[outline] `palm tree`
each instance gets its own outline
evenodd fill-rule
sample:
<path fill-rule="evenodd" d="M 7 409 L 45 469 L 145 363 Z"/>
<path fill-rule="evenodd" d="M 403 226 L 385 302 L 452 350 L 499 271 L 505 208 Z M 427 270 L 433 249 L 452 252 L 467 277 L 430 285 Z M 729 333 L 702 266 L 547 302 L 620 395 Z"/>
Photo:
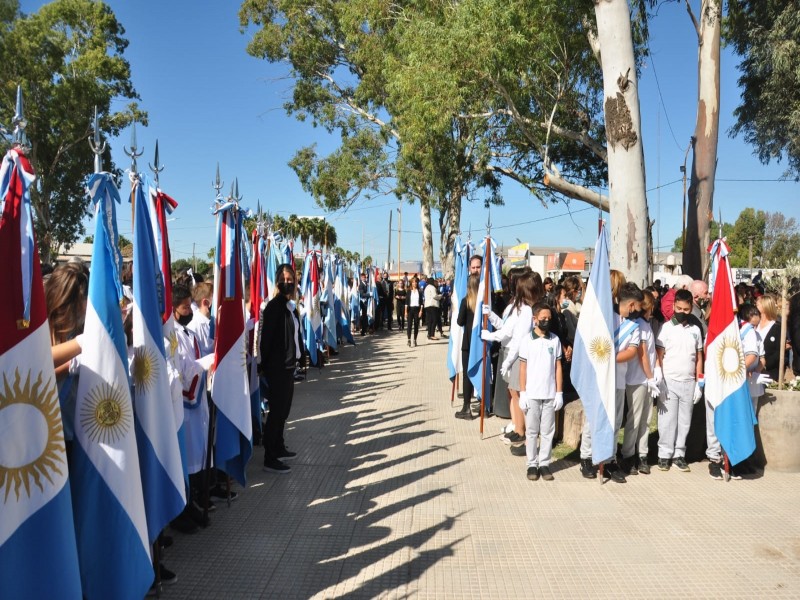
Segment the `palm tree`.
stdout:
<path fill-rule="evenodd" d="M 293 241 L 298 237 L 298 222 L 299 220 L 297 214 L 290 214 L 287 221 L 286 229 L 286 233 L 287 237 Z"/>
<path fill-rule="evenodd" d="M 313 225 L 312 221 L 306 218 L 297 218 L 296 233 L 300 238 L 306 252 L 309 250 L 309 242 L 313 235 Z"/>
<path fill-rule="evenodd" d="M 321 221 L 319 227 L 320 241 L 327 251 L 327 247 L 335 246 L 337 242 L 337 236 L 335 228 L 326 221 Z"/>

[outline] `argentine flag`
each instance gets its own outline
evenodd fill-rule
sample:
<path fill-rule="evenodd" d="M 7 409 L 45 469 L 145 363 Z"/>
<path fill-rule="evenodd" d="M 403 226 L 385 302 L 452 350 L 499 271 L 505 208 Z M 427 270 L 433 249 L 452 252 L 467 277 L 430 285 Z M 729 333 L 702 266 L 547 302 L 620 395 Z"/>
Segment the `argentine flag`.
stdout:
<path fill-rule="evenodd" d="M 326 303 L 327 307 L 323 316 L 324 322 L 324 340 L 327 345 L 335 351 L 337 347 L 337 330 L 336 326 L 337 322 L 336 315 L 336 301 L 334 293 L 333 258 L 330 254 L 325 257 L 324 264 L 324 285 L 321 297 L 321 302 Z"/>
<path fill-rule="evenodd" d="M 50 337 L 38 252 L 33 235 L 29 188 L 35 179 L 29 162 L 19 150 L 10 150 L 0 165 L 0 254 L 5 262 L 4 280 L 7 287 L 0 297 L 0 452 L 0 595 L 9 598 L 53 598 L 78 599 L 82 597 L 62 419 L 50 347 Z"/>
<path fill-rule="evenodd" d="M 747 458 L 754 452 L 756 445 L 754 433 L 755 418 L 746 375 L 745 360 L 736 316 L 728 255 L 729 251 L 723 240 L 716 240 L 711 251 L 716 275 L 714 283 L 713 297 L 705 350 L 705 399 L 714 409 L 714 431 L 731 464 L 735 465 Z"/>
<path fill-rule="evenodd" d="M 491 307 L 491 296 L 493 292 L 502 290 L 502 283 L 499 268 L 494 254 L 495 242 L 488 236 L 481 245 L 483 249 L 483 259 L 474 317 L 471 331 L 463 334 L 471 336 L 468 366 L 468 374 L 474 387 L 476 396 L 483 399 L 486 412 L 491 412 L 491 365 L 489 353 L 489 344 L 482 341 L 480 336 L 483 322 L 482 312 L 486 295 L 488 289 L 488 306 Z M 484 386 L 486 390 L 485 398 L 482 398 Z M 484 372 L 484 356 L 487 369 Z M 491 324 L 486 326 L 491 330 Z"/>
<path fill-rule="evenodd" d="M 135 203 L 133 254 L 133 337 L 134 355 L 131 367 L 131 375 L 134 385 L 135 426 L 149 539 L 152 544 L 163 528 L 182 511 L 187 504 L 182 463 L 163 340 L 162 316 L 166 307 L 165 288 L 148 205 L 149 198 L 145 196 L 143 183 L 138 181 L 134 183 Z"/>
<path fill-rule="evenodd" d="M 461 240 L 457 239 L 455 243 L 454 256 L 454 276 L 451 297 L 452 314 L 457 315 L 461 302 L 466 296 L 468 274 L 468 263 L 467 248 L 461 245 Z M 455 318 L 451 318 L 448 346 L 447 364 L 450 379 L 452 380 L 463 371 L 461 356 L 461 345 L 463 337 L 463 327 L 458 325 Z"/>
<path fill-rule="evenodd" d="M 147 592 L 154 577 L 147 529 L 128 375 L 126 346 L 120 309 L 122 295 L 115 205 L 120 199 L 110 173 L 98 173 L 91 176 L 88 185 L 91 198 L 96 207 L 96 223 L 84 334 L 88 341 L 83 349 L 77 394 L 72 469 L 72 490 L 83 593 L 87 599 L 122 598 L 141 599 Z"/>
<path fill-rule="evenodd" d="M 318 342 L 322 341 L 323 329 L 320 303 L 321 287 L 317 252 L 312 250 L 307 253 L 305 263 L 301 291 L 303 298 L 305 312 L 303 316 L 304 336 L 304 342 L 312 364 L 318 365 Z"/>
<path fill-rule="evenodd" d="M 216 321 L 214 352 L 214 373 L 211 389 L 213 402 L 218 407 L 215 452 L 215 461 L 218 468 L 234 477 L 242 486 L 246 485 L 246 465 L 252 453 L 252 414 L 248 375 L 246 365 L 246 336 L 242 270 L 242 213 L 236 203 L 228 202 L 217 208 L 217 247 L 215 255 L 215 299 Z"/>
<path fill-rule="evenodd" d="M 611 290 L 607 232 L 603 223 L 596 245 L 593 263 L 584 301 L 579 318 L 573 349 L 572 382 L 579 394 L 592 433 L 592 460 L 596 464 L 612 459 L 616 452 L 616 441 L 614 437 L 615 411 L 615 390 L 616 358 L 613 333 L 614 316 Z"/>

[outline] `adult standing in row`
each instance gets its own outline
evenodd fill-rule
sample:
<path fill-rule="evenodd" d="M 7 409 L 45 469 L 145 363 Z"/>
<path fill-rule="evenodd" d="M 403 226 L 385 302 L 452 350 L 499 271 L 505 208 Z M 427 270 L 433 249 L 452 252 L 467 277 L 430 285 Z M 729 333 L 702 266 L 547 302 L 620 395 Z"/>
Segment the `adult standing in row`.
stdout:
<path fill-rule="evenodd" d="M 269 408 L 264 433 L 264 445 L 265 449 L 264 470 L 277 473 L 287 473 L 292 470 L 283 461 L 296 457 L 296 453 L 288 450 L 285 444 L 284 435 L 285 424 L 290 412 L 293 397 L 295 365 L 300 358 L 300 328 L 295 301 L 295 273 L 289 264 L 282 264 L 277 268 L 276 277 L 278 293 L 266 306 L 260 318 L 261 334 L 260 341 L 261 370 L 265 375 L 269 390 Z"/>
<path fill-rule="evenodd" d="M 441 298 L 436 285 L 435 280 L 432 276 L 431 281 L 426 286 L 424 292 L 424 298 L 425 316 L 427 327 L 427 336 L 428 340 L 438 340 L 435 336 L 437 325 L 439 321 L 439 301 Z"/>
<path fill-rule="evenodd" d="M 407 323 L 408 346 L 411 347 L 412 326 L 413 328 L 413 341 L 415 348 L 417 345 L 417 339 L 423 308 L 423 300 L 422 293 L 419 288 L 419 280 L 415 277 L 411 279 L 410 288 L 407 293 L 404 312 Z"/>
<path fill-rule="evenodd" d="M 398 330 L 402 333 L 405 329 L 405 306 L 407 294 L 406 287 L 403 280 L 400 280 L 397 285 L 394 293 L 395 311 L 397 316 Z"/>
<path fill-rule="evenodd" d="M 455 413 L 456 418 L 471 420 L 473 418 L 470 406 L 471 398 L 475 389 L 467 373 L 471 343 L 471 335 L 477 302 L 480 274 L 477 272 L 470 274 L 467 283 L 467 295 L 461 302 L 457 318 L 457 324 L 462 327 L 464 332 L 461 345 L 463 371 L 462 375 L 463 393 L 463 403 L 462 410 Z M 472 260 L 469 268 L 472 270 Z M 477 268 L 479 272 L 480 263 Z"/>

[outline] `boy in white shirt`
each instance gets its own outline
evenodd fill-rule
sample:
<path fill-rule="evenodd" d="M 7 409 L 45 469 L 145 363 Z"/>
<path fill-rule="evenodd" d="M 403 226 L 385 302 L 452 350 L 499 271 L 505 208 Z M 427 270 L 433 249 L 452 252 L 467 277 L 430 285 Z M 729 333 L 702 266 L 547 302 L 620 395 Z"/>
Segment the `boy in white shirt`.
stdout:
<path fill-rule="evenodd" d="M 538 303 L 533 308 L 534 327 L 530 335 L 523 340 L 519 347 L 520 369 L 520 407 L 525 415 L 526 431 L 527 479 L 535 481 L 541 477 L 548 482 L 554 479 L 549 467 L 555 428 L 555 412 L 563 407 L 562 376 L 561 358 L 562 351 L 559 339 L 549 331 L 552 315 L 550 307 L 544 303 Z M 540 438 L 537 452 L 537 438 Z"/>
<path fill-rule="evenodd" d="M 702 397 L 703 361 L 703 337 L 700 328 L 690 321 L 693 299 L 691 292 L 687 290 L 678 290 L 675 295 L 674 312 L 672 319 L 663 325 L 656 341 L 658 360 L 661 366 L 667 390 L 666 395 L 661 397 L 658 404 L 658 428 L 659 432 L 658 455 L 658 469 L 664 471 L 669 470 L 671 463 L 682 472 L 691 471 L 685 460 L 686 440 L 690 427 L 694 403 L 698 403 Z"/>

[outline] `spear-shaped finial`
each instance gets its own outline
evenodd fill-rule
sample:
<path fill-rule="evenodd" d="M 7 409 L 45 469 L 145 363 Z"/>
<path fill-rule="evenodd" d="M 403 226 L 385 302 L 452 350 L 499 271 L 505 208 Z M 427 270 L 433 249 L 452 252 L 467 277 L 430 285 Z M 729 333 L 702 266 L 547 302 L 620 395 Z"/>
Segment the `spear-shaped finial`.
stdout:
<path fill-rule="evenodd" d="M 164 170 L 164 166 L 159 164 L 159 147 L 157 139 L 155 145 L 154 162 L 152 165 L 148 165 L 151 170 L 154 174 L 155 183 L 157 188 L 159 187 L 159 174 Z"/>
<path fill-rule="evenodd" d="M 12 121 L 13 130 L 12 137 L 12 144 L 20 148 L 25 152 L 31 147 L 25 131 L 27 123 L 24 117 L 24 113 L 23 96 L 21 86 L 17 85 L 17 90 L 15 112 Z"/>
<path fill-rule="evenodd" d="M 239 202 L 244 198 L 239 194 L 238 179 L 239 178 L 235 178 L 232 184 L 231 188 L 231 192 L 230 196 L 232 201 Z"/>
<path fill-rule="evenodd" d="M 98 173 L 102 172 L 102 155 L 105 151 L 107 147 L 106 142 L 101 141 L 99 123 L 98 110 L 95 105 L 93 124 L 93 136 L 88 138 L 89 145 L 95 155 L 94 162 L 94 172 Z"/>
<path fill-rule="evenodd" d="M 491 234 L 492 223 L 491 220 L 491 205 L 489 205 L 488 208 L 488 213 L 486 227 L 487 232 L 487 236 L 488 238 Z"/>
<path fill-rule="evenodd" d="M 143 149 L 139 150 L 137 145 L 136 130 L 136 122 L 134 119 L 132 126 L 130 146 L 130 150 L 124 147 L 123 149 L 126 155 L 131 158 L 131 170 L 132 174 L 136 174 L 138 172 L 136 159 L 143 155 Z"/>
<path fill-rule="evenodd" d="M 217 163 L 216 168 L 216 175 L 215 179 L 212 183 L 212 188 L 215 189 L 217 198 L 220 196 L 220 192 L 224 184 L 220 177 L 219 163 Z"/>

